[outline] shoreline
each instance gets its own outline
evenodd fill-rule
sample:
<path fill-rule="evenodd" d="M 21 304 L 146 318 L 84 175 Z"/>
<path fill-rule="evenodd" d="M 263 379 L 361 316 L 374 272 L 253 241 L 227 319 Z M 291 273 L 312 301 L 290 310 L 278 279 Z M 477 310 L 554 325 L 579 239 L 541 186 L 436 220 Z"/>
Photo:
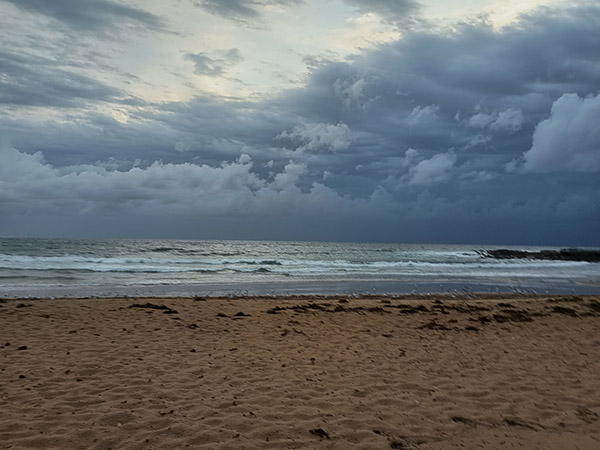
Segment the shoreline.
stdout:
<path fill-rule="evenodd" d="M 576 283 L 565 280 L 520 280 L 497 282 L 490 280 L 458 280 L 446 279 L 423 281 L 414 278 L 409 281 L 381 280 L 335 280 L 259 281 L 208 283 L 190 283 L 143 285 L 117 285 L 113 284 L 61 286 L 0 286 L 0 298 L 35 298 L 126 297 L 191 297 L 195 296 L 218 297 L 309 295 L 415 295 L 441 293 L 458 295 L 477 292 L 501 295 L 507 294 L 560 295 L 600 295 L 600 285 L 596 283 Z"/>
<path fill-rule="evenodd" d="M 444 301 L 457 302 L 463 301 L 544 300 L 550 300 L 558 298 L 563 301 L 572 302 L 600 299 L 600 294 L 580 294 L 509 292 L 437 292 L 433 291 L 422 293 L 385 293 L 327 294 L 315 293 L 293 294 L 241 294 L 219 295 L 161 295 L 157 296 L 147 295 L 134 296 L 130 295 L 123 295 L 105 296 L 101 295 L 58 297 L 29 297 L 25 296 L 5 297 L 0 297 L 0 304 L 21 301 L 53 302 L 61 300 L 66 301 L 116 301 L 120 300 L 185 301 L 281 301 L 318 301 L 361 300 L 365 301 L 400 300 L 416 302 L 421 301 Z"/>
<path fill-rule="evenodd" d="M 372 449 L 411 448 L 423 450 L 465 448 L 504 449 L 519 446 L 528 448 L 593 450 L 600 444 L 600 338 L 597 333 L 600 317 L 600 296 L 561 296 L 490 293 L 409 295 L 245 297 L 171 297 L 32 299 L 5 299 L 0 302 L 0 448 L 154 449 L 159 448 L 235 449 Z"/>
<path fill-rule="evenodd" d="M 532 247 L 507 247 L 467 245 L 334 243 L 223 241 L 171 241 L 151 240 L 139 241 L 101 240 L 85 241 L 68 239 L 59 242 L 51 240 L 20 240 L 5 242 L 0 273 L 0 297 L 78 297 L 103 296 L 157 297 L 316 294 L 400 294 L 442 292 L 515 292 L 559 294 L 600 294 L 599 263 L 567 260 L 536 260 L 528 257 L 561 258 L 587 257 L 595 254 L 593 249 L 568 250 Z M 524 259 L 502 259 L 513 255 L 528 256 Z M 487 252 L 503 258 L 485 257 L 481 252 Z"/>

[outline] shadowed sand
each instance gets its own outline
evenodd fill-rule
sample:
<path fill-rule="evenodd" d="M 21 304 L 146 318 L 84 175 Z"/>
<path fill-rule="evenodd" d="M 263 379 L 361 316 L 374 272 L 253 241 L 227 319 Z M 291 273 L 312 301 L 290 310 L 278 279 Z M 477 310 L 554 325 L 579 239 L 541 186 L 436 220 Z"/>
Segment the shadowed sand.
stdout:
<path fill-rule="evenodd" d="M 178 448 L 219 449 L 480 449 L 600 449 L 600 297 L 553 297 L 492 294 L 463 296 L 349 297 L 216 298 L 11 300 L 0 303 L 0 449 L 155 449 Z"/>

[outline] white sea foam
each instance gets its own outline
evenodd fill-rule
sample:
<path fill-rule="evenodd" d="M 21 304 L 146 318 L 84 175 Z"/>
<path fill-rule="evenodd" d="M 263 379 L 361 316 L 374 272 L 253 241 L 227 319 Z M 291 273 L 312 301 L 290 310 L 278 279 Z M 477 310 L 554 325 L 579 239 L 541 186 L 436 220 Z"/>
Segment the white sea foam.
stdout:
<path fill-rule="evenodd" d="M 474 248 L 463 246 L 315 243 L 220 241 L 95 241 L 0 239 L 0 290 L 33 286 L 159 286 L 227 284 L 239 286 L 262 282 L 295 283 L 308 289 L 330 283 L 343 282 L 342 286 L 364 286 L 365 290 L 378 283 L 439 283 L 445 280 L 473 283 L 491 280 L 506 286 L 523 283 L 552 285 L 552 283 L 590 284 L 600 282 L 600 264 L 570 261 L 528 260 L 523 259 L 505 260 L 485 258 Z"/>

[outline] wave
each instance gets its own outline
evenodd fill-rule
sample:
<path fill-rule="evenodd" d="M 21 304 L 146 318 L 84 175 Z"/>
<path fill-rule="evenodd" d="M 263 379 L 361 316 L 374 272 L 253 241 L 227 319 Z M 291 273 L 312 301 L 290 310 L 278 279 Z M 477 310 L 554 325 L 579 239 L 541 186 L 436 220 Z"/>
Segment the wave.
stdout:
<path fill-rule="evenodd" d="M 202 274 L 227 274 L 244 273 L 248 274 L 255 273 L 259 274 L 264 273 L 274 273 L 269 269 L 264 267 L 252 268 L 233 268 L 229 267 L 213 268 L 159 268 L 141 267 L 137 268 L 125 267 L 102 267 L 95 270 L 85 269 L 71 269 L 67 270 L 50 268 L 30 270 L 32 269 L 11 269 L 12 272 L 20 273 L 17 275 L 0 275 L 0 280 L 19 279 L 78 279 L 82 276 L 98 273 L 108 274 L 112 273 L 117 274 L 179 274 L 193 273 Z M 66 272 L 74 274 L 71 276 L 61 274 Z M 278 274 L 285 275 L 290 275 L 285 272 L 278 272 Z"/>
<path fill-rule="evenodd" d="M 153 267 L 157 266 L 168 267 L 193 266 L 256 265 L 265 265 L 270 266 L 281 265 L 281 262 L 273 259 L 257 259 L 249 258 L 245 259 L 201 258 L 170 257 L 166 258 L 128 257 L 95 257 L 76 255 L 52 256 L 44 256 L 0 255 L 0 269 L 18 269 L 41 270 L 47 269 L 61 270 L 89 268 L 94 271 L 97 267 L 139 266 L 144 265 Z"/>
<path fill-rule="evenodd" d="M 75 256 L 49 257 L 16 256 L 7 257 L 0 257 L 0 270 L 75 272 L 164 273 L 195 272 L 215 273 L 223 269 L 242 270 L 255 267 L 275 269 L 279 267 L 287 272 L 300 274 L 339 273 L 378 273 L 387 274 L 411 272 L 435 273 L 446 272 L 461 272 L 509 270 L 543 271 L 548 270 L 584 268 L 595 263 L 572 261 L 538 260 L 484 260 L 444 262 L 410 260 L 400 261 L 351 261 L 340 259 L 334 261 L 293 259 L 288 260 L 262 259 L 172 258 L 106 258 Z"/>
<path fill-rule="evenodd" d="M 17 275 L 13 276 L 9 275 L 4 276 L 0 276 L 0 280 L 6 281 L 17 280 L 30 280 L 32 281 L 38 280 L 48 281 L 46 280 L 55 281 L 75 281 L 81 279 L 75 276 L 53 275 L 46 275 L 48 276 L 28 274 L 30 275 Z"/>
<path fill-rule="evenodd" d="M 142 253 L 156 253 L 160 254 L 167 253 L 171 253 L 175 255 L 192 255 L 208 257 L 228 257 L 241 256 L 244 254 L 240 252 L 207 251 L 196 249 L 190 249 L 178 247 L 158 247 L 150 249 L 141 250 Z"/>
<path fill-rule="evenodd" d="M 157 247 L 159 248 L 154 248 L 146 251 L 151 252 L 155 252 L 159 253 L 168 252 L 184 252 L 188 250 L 172 247 Z"/>

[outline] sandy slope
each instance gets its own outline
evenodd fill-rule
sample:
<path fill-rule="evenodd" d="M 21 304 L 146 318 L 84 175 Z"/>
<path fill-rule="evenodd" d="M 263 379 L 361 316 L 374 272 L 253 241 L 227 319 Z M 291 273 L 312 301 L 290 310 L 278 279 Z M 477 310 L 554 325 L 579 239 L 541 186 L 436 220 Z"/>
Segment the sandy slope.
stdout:
<path fill-rule="evenodd" d="M 552 298 L 503 295 L 462 298 L 439 297 L 305 298 L 183 299 L 11 300 L 0 304 L 0 449 L 156 449 L 179 448 L 234 449 L 378 449 L 401 448 L 432 449 L 538 449 L 599 449 L 600 440 L 600 299 L 590 297 Z"/>

